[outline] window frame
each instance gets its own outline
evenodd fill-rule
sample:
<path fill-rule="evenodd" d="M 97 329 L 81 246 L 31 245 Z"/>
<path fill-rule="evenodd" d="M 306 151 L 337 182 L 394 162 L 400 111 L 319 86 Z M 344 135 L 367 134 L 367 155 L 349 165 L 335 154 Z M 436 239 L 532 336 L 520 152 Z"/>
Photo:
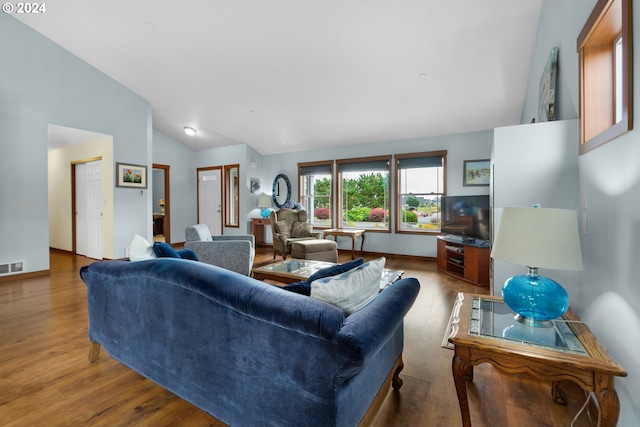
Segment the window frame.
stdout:
<path fill-rule="evenodd" d="M 391 233 L 391 224 L 393 220 L 392 210 L 392 175 L 391 171 L 392 155 L 377 156 L 354 158 L 336 160 L 336 193 L 337 197 L 336 204 L 336 223 L 339 228 L 352 229 L 363 229 L 369 232 Z M 344 225 L 346 221 L 343 217 L 343 177 L 340 169 L 341 165 L 350 164 L 380 162 L 385 160 L 387 164 L 388 189 L 387 187 L 388 207 L 388 227 L 382 228 L 352 227 Z"/>
<path fill-rule="evenodd" d="M 312 175 L 303 174 L 303 169 L 306 168 L 320 167 L 329 166 L 329 174 L 331 178 L 329 199 L 330 209 L 330 224 L 329 226 L 313 224 L 315 229 L 325 229 L 334 228 L 335 224 L 335 207 L 334 198 L 335 190 L 334 165 L 334 160 L 325 160 L 327 161 L 304 162 L 298 163 L 298 185 L 300 197 L 300 203 L 307 209 L 309 218 L 312 222 L 315 214 L 313 211 L 309 212 L 314 207 L 309 207 L 306 199 L 309 195 L 304 193 L 305 186 L 303 181 L 306 177 Z"/>
<path fill-rule="evenodd" d="M 591 14 L 577 39 L 577 47 L 579 55 L 580 140 L 579 153 L 583 154 L 633 129 L 633 63 L 632 8 L 630 0 L 598 0 Z M 616 122 L 616 103 L 615 42 L 622 35 L 622 119 Z"/>
<path fill-rule="evenodd" d="M 412 230 L 402 229 L 402 188 L 401 171 L 405 168 L 400 168 L 399 165 L 401 159 L 433 157 L 442 157 L 442 166 L 443 170 L 442 185 L 441 193 L 431 193 L 441 197 L 446 196 L 447 168 L 447 150 L 436 151 L 415 153 L 399 154 L 394 155 L 394 162 L 396 174 L 395 185 L 395 234 L 402 234 L 435 235 L 441 234 L 441 230 L 420 229 Z"/>

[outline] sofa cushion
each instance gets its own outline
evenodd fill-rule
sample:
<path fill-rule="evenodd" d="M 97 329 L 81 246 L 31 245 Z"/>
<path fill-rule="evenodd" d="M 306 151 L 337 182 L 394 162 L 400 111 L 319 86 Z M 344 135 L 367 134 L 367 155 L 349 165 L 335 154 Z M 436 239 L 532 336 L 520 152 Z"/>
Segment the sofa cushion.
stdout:
<path fill-rule="evenodd" d="M 343 310 L 346 315 L 352 314 L 368 304 L 378 295 L 380 287 L 380 282 L 386 259 L 382 257 L 363 264 L 360 266 L 348 271 L 337 275 L 316 280 L 311 283 L 311 297 L 325 301 Z"/>
<path fill-rule="evenodd" d="M 293 224 L 292 231 L 292 237 L 296 238 L 299 237 L 310 237 L 313 230 L 313 225 L 308 223 L 302 222 L 297 222 Z"/>
<path fill-rule="evenodd" d="M 339 264 L 321 269 L 312 275 L 306 280 L 286 285 L 283 288 L 289 291 L 309 296 L 311 292 L 311 283 L 315 280 L 340 274 L 362 265 L 364 261 L 363 257 L 347 262 L 343 264 Z"/>
<path fill-rule="evenodd" d="M 278 234 L 281 234 L 285 236 L 290 237 L 292 232 L 292 227 L 289 222 L 288 222 L 284 220 L 280 220 L 275 223 L 275 227 Z"/>
<path fill-rule="evenodd" d="M 129 249 L 129 257 L 130 261 L 139 261 L 151 259 L 156 258 L 156 256 L 153 249 L 153 245 L 149 243 L 146 239 L 136 234 L 130 244 Z"/>

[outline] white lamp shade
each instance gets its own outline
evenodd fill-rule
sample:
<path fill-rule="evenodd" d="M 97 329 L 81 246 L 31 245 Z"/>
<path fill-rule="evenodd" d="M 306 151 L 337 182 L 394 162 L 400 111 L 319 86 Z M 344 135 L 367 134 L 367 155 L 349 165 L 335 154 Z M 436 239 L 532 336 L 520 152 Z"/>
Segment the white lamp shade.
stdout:
<path fill-rule="evenodd" d="M 572 210 L 541 208 L 518 208 L 508 207 L 503 209 L 501 220 L 492 247 L 491 258 L 531 267 L 578 271 L 583 268 L 576 212 Z"/>
<path fill-rule="evenodd" d="M 272 205 L 272 200 L 271 196 L 265 195 L 261 195 L 258 200 L 258 207 L 261 208 L 270 208 Z"/>

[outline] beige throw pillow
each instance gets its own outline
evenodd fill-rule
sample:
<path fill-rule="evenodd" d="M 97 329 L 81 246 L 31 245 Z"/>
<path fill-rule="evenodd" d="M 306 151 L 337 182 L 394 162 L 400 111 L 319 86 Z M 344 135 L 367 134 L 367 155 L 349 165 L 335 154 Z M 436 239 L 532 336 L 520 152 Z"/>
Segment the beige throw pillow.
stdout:
<path fill-rule="evenodd" d="M 286 221 L 285 220 L 281 220 L 276 222 L 275 227 L 278 234 L 281 234 L 286 236 L 287 237 L 291 237 L 292 228 L 290 224 Z"/>
<path fill-rule="evenodd" d="M 296 238 L 301 237 L 310 237 L 313 229 L 313 225 L 308 223 L 302 222 L 297 222 L 293 224 L 292 233 L 292 237 Z"/>
<path fill-rule="evenodd" d="M 350 315 L 364 307 L 378 295 L 380 288 L 380 282 L 386 259 L 382 257 L 375 260 L 370 261 L 360 266 L 341 274 L 316 280 L 311 283 L 311 291 L 310 296 L 327 302 L 343 310 L 346 315 Z"/>

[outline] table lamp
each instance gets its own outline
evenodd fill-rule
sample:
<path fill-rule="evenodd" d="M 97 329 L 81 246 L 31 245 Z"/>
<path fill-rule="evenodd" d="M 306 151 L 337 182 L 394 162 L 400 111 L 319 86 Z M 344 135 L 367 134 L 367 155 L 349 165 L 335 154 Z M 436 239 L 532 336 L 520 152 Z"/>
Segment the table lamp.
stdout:
<path fill-rule="evenodd" d="M 538 274 L 538 268 L 578 271 L 582 269 L 582 261 L 576 214 L 573 210 L 541 208 L 516 208 L 508 207 L 503 209 L 502 215 L 495 240 L 492 245 L 491 258 L 527 266 L 529 274 L 515 276 L 508 279 L 502 288 L 503 301 L 516 313 L 516 320 L 529 326 L 540 327 L 550 326 L 550 321 L 563 315 L 569 307 L 569 298 L 563 287 L 553 280 Z"/>
<path fill-rule="evenodd" d="M 260 213 L 263 218 L 269 218 L 270 214 L 270 208 L 272 203 L 272 199 L 271 196 L 265 195 L 264 194 L 259 197 L 258 202 L 258 208 L 262 208 Z"/>

